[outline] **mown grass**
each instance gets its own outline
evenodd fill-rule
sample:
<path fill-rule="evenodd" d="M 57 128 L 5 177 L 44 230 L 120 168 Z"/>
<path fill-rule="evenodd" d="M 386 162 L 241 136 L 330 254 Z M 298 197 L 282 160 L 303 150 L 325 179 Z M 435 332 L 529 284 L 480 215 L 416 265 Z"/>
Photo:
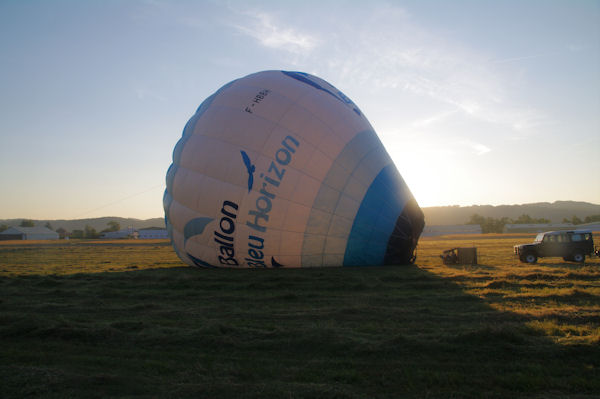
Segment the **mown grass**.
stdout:
<path fill-rule="evenodd" d="M 174 252 L 168 240 L 61 240 L 59 241 L 0 241 L 0 275 L 45 275 L 54 274 L 59 275 L 79 273 L 94 273 L 106 271 L 119 271 L 171 267 L 180 267 L 182 263 Z"/>
<path fill-rule="evenodd" d="M 512 257 L 512 245 L 532 237 L 485 237 L 422 239 L 416 266 L 291 270 L 207 270 L 183 267 L 165 242 L 78 243 L 45 245 L 1 244 L 0 253 L 0 397 L 52 397 L 337 398 L 458 397 L 462 398 L 541 397 L 597 397 L 600 390 L 600 264 L 596 258 L 581 265 L 544 259 L 535 265 L 523 265 Z M 479 265 L 444 266 L 438 256 L 445 248 L 474 245 L 479 249 Z"/>
<path fill-rule="evenodd" d="M 453 237 L 444 243 L 449 247 L 478 246 L 478 265 L 463 265 L 449 266 L 441 264 L 435 254 L 435 249 L 444 242 L 437 239 L 423 239 L 420 244 L 421 256 L 418 263 L 421 269 L 427 270 L 436 275 L 457 283 L 465 292 L 479 297 L 495 310 L 509 312 L 521 316 L 526 320 L 525 324 L 549 337 L 556 343 L 566 344 L 583 343 L 590 345 L 600 345 L 600 259 L 596 257 L 588 258 L 584 264 L 565 262 L 560 258 L 542 258 L 534 265 L 521 263 L 512 253 L 512 245 L 532 241 L 532 236 L 490 236 L 466 238 Z M 595 242 L 600 242 L 600 237 L 594 236 Z"/>

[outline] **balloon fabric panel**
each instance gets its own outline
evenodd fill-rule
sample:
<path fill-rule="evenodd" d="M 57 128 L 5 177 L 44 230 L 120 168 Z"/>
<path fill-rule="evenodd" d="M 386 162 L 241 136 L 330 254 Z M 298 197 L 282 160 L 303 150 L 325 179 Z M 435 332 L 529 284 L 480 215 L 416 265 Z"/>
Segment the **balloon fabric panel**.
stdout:
<path fill-rule="evenodd" d="M 264 71 L 230 82 L 205 100 L 188 122 L 173 152 L 173 163 L 167 172 L 167 186 L 163 200 L 166 224 L 176 253 L 187 264 L 205 267 L 306 267 L 372 265 L 412 262 L 415 245 L 423 227 L 423 214 L 371 126 L 357 106 L 340 91 L 320 78 L 302 72 Z"/>

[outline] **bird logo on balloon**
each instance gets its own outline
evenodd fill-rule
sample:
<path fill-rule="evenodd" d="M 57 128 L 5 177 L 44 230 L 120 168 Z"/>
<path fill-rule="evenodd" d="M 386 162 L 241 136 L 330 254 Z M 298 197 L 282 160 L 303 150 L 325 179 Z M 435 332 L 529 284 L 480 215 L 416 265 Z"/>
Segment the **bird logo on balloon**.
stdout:
<path fill-rule="evenodd" d="M 242 150 L 240 152 L 242 156 L 243 161 L 246 167 L 248 174 L 248 181 L 247 185 L 248 189 L 248 192 L 250 192 L 253 186 L 254 179 L 253 175 L 255 171 L 255 165 L 253 165 L 249 157 L 246 152 Z"/>

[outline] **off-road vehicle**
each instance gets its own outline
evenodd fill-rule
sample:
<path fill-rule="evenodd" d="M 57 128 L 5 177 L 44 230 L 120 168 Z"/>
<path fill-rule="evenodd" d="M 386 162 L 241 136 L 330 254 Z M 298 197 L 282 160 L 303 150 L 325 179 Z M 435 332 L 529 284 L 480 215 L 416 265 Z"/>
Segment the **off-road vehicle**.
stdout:
<path fill-rule="evenodd" d="M 576 230 L 572 231 L 554 231 L 539 233 L 532 244 L 514 245 L 514 252 L 519 258 L 521 262 L 528 263 L 535 263 L 539 257 L 563 257 L 564 261 L 584 262 L 586 256 L 594 255 L 594 248 L 592 232 L 585 230 Z"/>

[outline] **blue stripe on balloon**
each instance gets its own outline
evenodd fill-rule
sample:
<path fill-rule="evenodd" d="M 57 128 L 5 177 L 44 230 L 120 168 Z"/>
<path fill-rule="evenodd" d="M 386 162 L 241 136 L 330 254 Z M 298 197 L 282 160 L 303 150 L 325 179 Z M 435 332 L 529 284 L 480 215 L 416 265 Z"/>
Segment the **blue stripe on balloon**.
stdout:
<path fill-rule="evenodd" d="M 403 209 L 410 195 L 409 191 L 403 180 L 399 175 L 393 163 L 382 169 L 368 189 L 356 215 L 348 240 L 344 257 L 343 266 L 373 265 L 383 265 L 388 242 L 390 237 L 394 230 L 395 224 Z"/>
<path fill-rule="evenodd" d="M 174 244 L 173 231 L 173 227 L 170 220 L 170 208 L 173 201 L 172 197 L 166 189 L 163 196 L 163 205 L 165 214 L 164 218 L 165 224 L 166 229 L 168 233 L 168 237 L 170 238 L 171 244 L 175 248 Z M 181 257 L 177 249 L 175 249 L 176 253 Z"/>
<path fill-rule="evenodd" d="M 170 207 L 170 203 L 171 204 L 173 200 L 172 197 L 168 191 L 169 190 L 165 190 L 163 194 L 163 207 L 166 213 Z"/>
<path fill-rule="evenodd" d="M 163 206 L 165 214 L 165 224 L 168 231 L 171 225 L 169 217 L 170 207 L 173 201 L 172 197 L 166 189 L 163 196 Z M 171 232 L 169 232 L 169 236 L 171 236 Z"/>
<path fill-rule="evenodd" d="M 174 193 L 173 192 L 173 185 L 175 176 L 178 169 L 179 169 L 179 165 L 176 163 L 174 163 L 170 165 L 166 175 L 166 191 L 170 194 Z"/>
<path fill-rule="evenodd" d="M 214 268 L 216 267 L 192 255 L 189 252 L 185 254 L 193 261 L 193 263 L 197 266 L 210 268 Z"/>
<path fill-rule="evenodd" d="M 317 89 L 317 90 L 321 90 L 329 94 L 339 101 L 347 105 L 351 106 L 353 110 L 357 115 L 362 116 L 360 112 L 354 103 L 345 95 L 340 91 L 332 86 L 337 92 L 337 94 L 328 89 L 324 87 L 320 84 L 311 79 L 311 75 L 304 72 L 286 71 L 280 71 L 284 74 L 290 77 Z"/>

